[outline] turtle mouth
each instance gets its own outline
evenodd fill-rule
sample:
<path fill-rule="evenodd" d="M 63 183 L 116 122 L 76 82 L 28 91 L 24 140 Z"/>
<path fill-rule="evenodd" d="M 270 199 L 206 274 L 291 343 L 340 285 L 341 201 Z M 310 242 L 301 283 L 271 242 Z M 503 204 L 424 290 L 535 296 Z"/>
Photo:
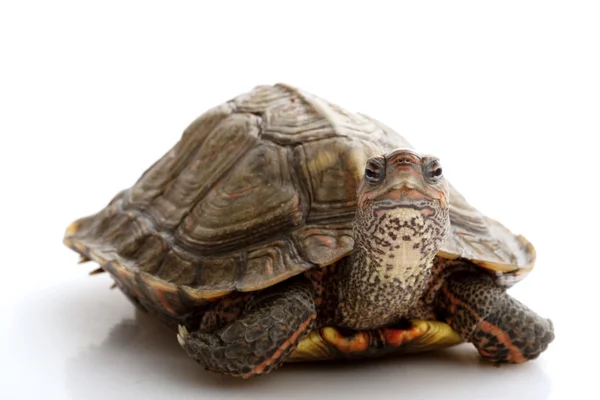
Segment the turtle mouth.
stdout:
<path fill-rule="evenodd" d="M 405 185 L 394 187 L 376 198 L 374 202 L 377 215 L 380 215 L 390 210 L 401 208 L 410 208 L 419 210 L 426 216 L 432 215 L 439 206 L 440 200 L 431 196 L 431 195 L 418 188 Z"/>
<path fill-rule="evenodd" d="M 378 199 L 385 200 L 385 199 L 389 200 L 411 202 L 411 201 L 432 200 L 436 200 L 427 193 L 420 188 L 407 185 L 396 185 L 389 190 L 378 197 Z"/>

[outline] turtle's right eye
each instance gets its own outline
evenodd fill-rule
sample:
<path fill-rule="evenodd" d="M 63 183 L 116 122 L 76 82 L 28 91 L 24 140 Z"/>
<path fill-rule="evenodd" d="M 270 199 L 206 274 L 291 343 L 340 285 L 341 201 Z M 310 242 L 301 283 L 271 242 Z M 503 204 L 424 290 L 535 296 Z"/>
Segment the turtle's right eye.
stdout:
<path fill-rule="evenodd" d="M 367 165 L 365 169 L 365 177 L 367 181 L 373 184 L 380 183 L 383 179 L 384 175 L 384 171 L 382 166 L 378 165 L 376 162 L 370 161 Z"/>

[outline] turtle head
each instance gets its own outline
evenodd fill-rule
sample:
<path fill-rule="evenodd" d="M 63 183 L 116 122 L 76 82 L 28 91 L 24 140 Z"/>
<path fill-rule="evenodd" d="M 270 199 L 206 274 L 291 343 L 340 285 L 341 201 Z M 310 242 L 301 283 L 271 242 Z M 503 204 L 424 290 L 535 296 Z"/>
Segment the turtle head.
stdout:
<path fill-rule="evenodd" d="M 386 154 L 375 156 L 367 161 L 363 178 L 358 188 L 357 236 L 370 241 L 372 246 L 378 246 L 378 254 L 391 253 L 396 263 L 407 265 L 433 258 L 443 244 L 449 231 L 449 187 L 443 173 L 441 164 L 438 158 L 430 155 L 421 155 L 409 149 L 397 149 Z"/>
<path fill-rule="evenodd" d="M 342 303 L 347 307 L 342 310 L 342 324 L 349 328 L 358 330 L 375 328 L 396 323 L 399 317 L 407 317 L 425 293 L 433 266 L 433 260 L 445 241 L 450 228 L 449 209 L 449 186 L 443 175 L 441 164 L 436 157 L 420 155 L 411 150 L 400 149 L 369 159 L 366 164 L 364 175 L 357 189 L 357 207 L 354 228 L 354 246 L 352 254 L 345 267 L 341 282 Z"/>

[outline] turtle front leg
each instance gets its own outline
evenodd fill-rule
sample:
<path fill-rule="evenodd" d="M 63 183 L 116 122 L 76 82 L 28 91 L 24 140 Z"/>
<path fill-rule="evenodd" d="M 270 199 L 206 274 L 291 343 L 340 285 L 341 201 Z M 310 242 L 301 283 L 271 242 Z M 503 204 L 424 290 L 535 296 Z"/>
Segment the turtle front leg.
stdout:
<path fill-rule="evenodd" d="M 554 331 L 552 321 L 542 317 L 506 293 L 504 289 L 496 285 L 491 277 L 472 273 L 456 273 L 444 284 L 436 298 L 435 305 L 442 320 L 446 322 L 462 336 L 463 340 L 473 343 L 483 357 L 497 363 L 521 363 L 538 357 L 554 339 Z"/>
<path fill-rule="evenodd" d="M 312 329 L 316 317 L 315 294 L 309 282 L 298 280 L 257 293 L 249 302 L 237 321 L 211 332 L 196 331 L 189 333 L 181 326 L 178 339 L 184 350 L 202 366 L 211 371 L 246 378 L 256 375 L 267 373 L 280 366 L 296 347 L 298 342 Z"/>

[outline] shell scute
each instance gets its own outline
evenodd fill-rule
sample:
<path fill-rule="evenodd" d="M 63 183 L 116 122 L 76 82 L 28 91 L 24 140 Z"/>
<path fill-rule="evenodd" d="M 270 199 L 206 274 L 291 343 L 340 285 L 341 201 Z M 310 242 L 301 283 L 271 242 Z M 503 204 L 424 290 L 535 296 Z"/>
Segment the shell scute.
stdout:
<path fill-rule="evenodd" d="M 358 141 L 342 138 L 336 138 L 304 143 L 296 147 L 294 151 L 295 162 L 299 167 L 300 179 L 307 188 L 310 198 L 310 209 L 308 221 L 321 221 L 329 219 L 341 218 L 348 219 L 353 217 L 356 209 L 356 190 L 364 170 L 364 164 L 368 158 L 384 150 L 375 146 L 363 146 Z"/>
<path fill-rule="evenodd" d="M 156 273 L 161 265 L 165 256 L 169 250 L 169 244 L 158 234 L 151 233 L 143 237 L 137 242 L 137 251 L 134 246 L 131 247 L 134 252 L 122 254 L 122 257 L 126 259 L 135 260 L 136 266 L 142 271 L 152 274 Z"/>
<path fill-rule="evenodd" d="M 327 265 L 340 259 L 350 254 L 354 246 L 354 238 L 351 223 L 347 223 L 320 225 L 306 225 L 294 232 L 293 236 L 305 258 L 312 263 L 316 265 Z"/>
<path fill-rule="evenodd" d="M 243 277 L 236 288 L 241 291 L 255 290 L 269 286 L 276 282 L 282 281 L 282 277 L 288 277 L 296 275 L 314 266 L 299 255 L 293 243 L 288 240 L 278 240 L 256 249 L 248 253 L 246 264 L 246 269 Z"/>
<path fill-rule="evenodd" d="M 196 283 L 197 275 L 197 271 L 199 267 L 199 260 L 191 259 L 185 259 L 177 254 L 175 251 L 172 250 L 167 253 L 158 269 L 154 275 L 163 281 L 178 285 L 185 285 L 192 286 Z"/>
<path fill-rule="evenodd" d="M 229 170 L 237 164 L 242 156 L 250 151 L 258 142 L 259 130 L 255 116 L 247 114 L 232 114 L 226 120 L 222 120 L 208 136 L 203 143 L 169 181 L 163 185 L 161 195 L 155 198 L 144 207 L 157 224 L 159 228 L 171 232 L 186 221 L 187 215 L 198 211 L 202 206 L 197 203 L 203 201 L 214 185 L 227 180 L 225 176 Z"/>
<path fill-rule="evenodd" d="M 255 147 L 239 160 L 235 169 L 225 178 L 218 182 L 202 201 L 198 202 L 178 228 L 175 234 L 180 241 L 190 248 L 203 252 L 219 253 L 260 242 L 280 232 L 286 232 L 301 224 L 303 219 L 300 196 L 293 183 L 292 172 L 288 162 L 286 149 L 265 141 Z"/>
<path fill-rule="evenodd" d="M 200 267 L 196 284 L 194 287 L 204 291 L 229 292 L 234 290 L 238 277 L 242 262 L 241 256 L 230 256 L 204 260 Z"/>

